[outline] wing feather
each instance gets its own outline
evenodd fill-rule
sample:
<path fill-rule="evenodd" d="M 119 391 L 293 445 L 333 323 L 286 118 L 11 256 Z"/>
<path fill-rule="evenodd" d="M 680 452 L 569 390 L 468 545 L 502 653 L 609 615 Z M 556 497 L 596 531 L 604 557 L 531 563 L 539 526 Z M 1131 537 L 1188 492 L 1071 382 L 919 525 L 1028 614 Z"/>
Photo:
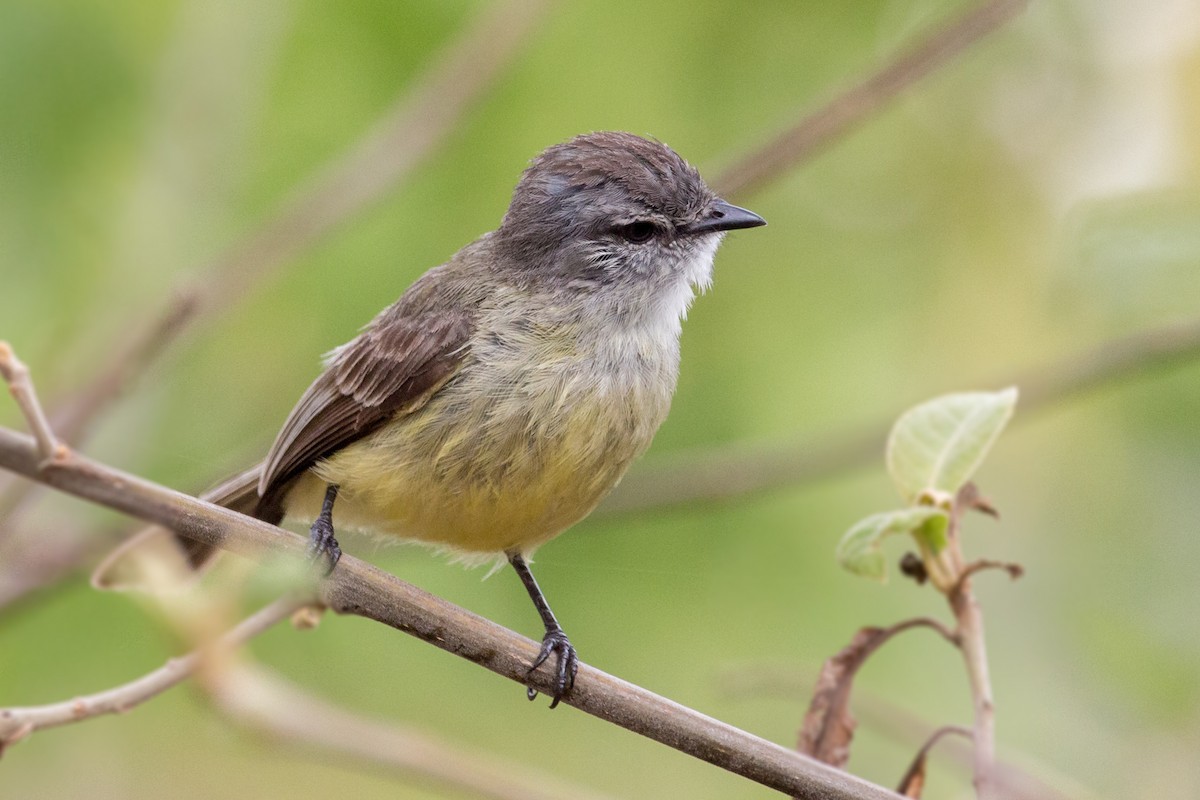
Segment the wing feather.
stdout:
<path fill-rule="evenodd" d="M 309 387 L 290 414 L 267 457 L 258 488 L 266 504 L 272 494 L 315 463 L 369 433 L 394 416 L 420 407 L 456 373 L 467 353 L 473 323 L 468 308 L 443 303 L 440 309 L 406 314 L 406 306 L 420 305 L 407 296 L 387 310 L 356 338 L 333 353 L 323 373 Z"/>

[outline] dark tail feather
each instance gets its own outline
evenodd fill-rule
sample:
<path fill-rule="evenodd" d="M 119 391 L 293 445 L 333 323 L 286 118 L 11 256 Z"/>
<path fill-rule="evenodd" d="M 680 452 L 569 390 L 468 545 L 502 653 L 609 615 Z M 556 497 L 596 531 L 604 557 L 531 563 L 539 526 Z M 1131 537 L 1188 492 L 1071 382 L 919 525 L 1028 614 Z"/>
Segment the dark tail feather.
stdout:
<path fill-rule="evenodd" d="M 159 526 L 148 526 L 125 541 L 104 558 L 91 575 L 94 588 L 107 590 L 152 589 L 143 565 L 153 558 L 177 561 L 181 556 L 187 569 L 198 574 L 208 567 L 219 552 L 217 548 L 179 536 L 169 529 Z M 200 495 L 200 499 L 276 524 L 280 521 L 282 515 L 274 508 L 263 509 L 260 513 L 257 489 L 262 467 L 261 463 L 222 482 Z"/>

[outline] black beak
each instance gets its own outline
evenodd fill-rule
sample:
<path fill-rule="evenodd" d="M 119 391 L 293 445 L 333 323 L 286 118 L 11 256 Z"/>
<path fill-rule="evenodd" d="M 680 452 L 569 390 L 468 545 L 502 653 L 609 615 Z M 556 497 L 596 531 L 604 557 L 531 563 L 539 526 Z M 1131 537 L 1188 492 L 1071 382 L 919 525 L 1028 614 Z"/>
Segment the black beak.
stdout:
<path fill-rule="evenodd" d="M 683 227 L 679 230 L 686 234 L 693 234 L 719 232 L 762 226 L 768 224 L 762 217 L 746 209 L 738 207 L 718 199 L 710 208 L 706 215 Z"/>

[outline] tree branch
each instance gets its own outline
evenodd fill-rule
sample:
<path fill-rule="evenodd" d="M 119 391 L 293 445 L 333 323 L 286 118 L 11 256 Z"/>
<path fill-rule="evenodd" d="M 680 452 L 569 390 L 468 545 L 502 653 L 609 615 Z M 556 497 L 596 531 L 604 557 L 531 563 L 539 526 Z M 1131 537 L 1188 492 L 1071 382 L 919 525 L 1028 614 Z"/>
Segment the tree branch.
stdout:
<path fill-rule="evenodd" d="M 135 680 L 112 689 L 62 702 L 39 706 L 0 709 L 0 754 L 9 746 L 38 730 L 78 722 L 101 715 L 125 712 L 175 686 L 195 672 L 205 656 L 204 650 L 197 650 L 184 656 L 168 660 L 164 666 Z M 284 598 L 271 604 L 240 623 L 220 640 L 219 645 L 226 647 L 236 647 L 286 618 L 305 603 L 295 598 Z"/>
<path fill-rule="evenodd" d="M 0 340 L 0 376 L 7 385 L 18 406 L 28 423 L 37 443 L 40 457 L 47 461 L 55 456 L 59 446 L 58 441 L 37 398 L 36 390 L 30 378 L 29 370 L 23 362 L 19 360 L 8 343 Z"/>
<path fill-rule="evenodd" d="M 754 193 L 876 113 L 903 91 L 944 65 L 967 48 L 1023 11 L 1029 0 L 989 0 L 974 7 L 940 26 L 854 86 L 738 162 L 719 175 L 713 184 L 719 193 L 730 197 Z"/>
<path fill-rule="evenodd" d="M 220 710 L 238 723 L 268 737 L 340 757 L 347 757 L 368 766 L 382 766 L 408 779 L 417 779 L 493 800 L 608 800 L 606 795 L 575 785 L 567 785 L 560 778 L 516 766 L 482 751 L 470 751 L 432 737 L 427 732 L 359 716 L 308 693 L 273 672 L 239 663 L 222 672 L 215 684 L 206 689 Z"/>
<path fill-rule="evenodd" d="M 312 696 L 270 671 L 243 663 L 222 663 L 200 683 L 221 711 L 238 723 L 269 736 L 398 771 L 408 778 L 417 778 L 493 800 L 604 800 L 603 796 L 577 786 L 567 786 L 553 776 L 531 773 L 482 752 L 468 752 L 433 738 L 423 732 L 388 723 L 366 719 Z M 295 596 L 278 600 L 248 618 L 217 639 L 141 677 L 109 690 L 48 705 L 0 709 L 0 752 L 38 730 L 83 721 L 106 714 L 124 713 L 199 673 L 212 652 L 234 650 L 311 603 L 312 599 Z"/>
<path fill-rule="evenodd" d="M 562 702 L 777 790 L 795 796 L 828 800 L 891 800 L 896 796 L 886 789 L 834 769 L 687 708 L 584 664 L 580 666 L 575 686 Z M 259 560 L 272 553 L 300 560 L 306 543 L 294 534 L 111 468 L 70 451 L 47 464 L 42 464 L 32 438 L 0 427 L 0 466 L 77 496 L 170 528 L 196 540 Z M 553 678 L 547 666 L 527 677 L 525 673 L 540 649 L 533 641 L 431 595 L 347 554 L 320 590 L 320 600 L 337 613 L 362 616 L 401 630 L 519 683 L 549 694 Z"/>
<path fill-rule="evenodd" d="M 595 512 L 592 517 L 625 515 L 692 504 L 726 502 L 745 496 L 824 479 L 874 462 L 884 447 L 891 421 L 861 427 L 860 433 L 817 442 L 793 440 L 754 446 L 744 443 L 692 449 L 662 457 L 641 468 L 637 464 Z M 1144 376 L 1200 356 L 1200 318 L 1110 340 L 1046 367 L 1031 369 L 989 383 L 994 386 L 1016 385 L 1022 388 L 1022 414 L 1014 421 L 1018 424 L 1066 400 Z"/>

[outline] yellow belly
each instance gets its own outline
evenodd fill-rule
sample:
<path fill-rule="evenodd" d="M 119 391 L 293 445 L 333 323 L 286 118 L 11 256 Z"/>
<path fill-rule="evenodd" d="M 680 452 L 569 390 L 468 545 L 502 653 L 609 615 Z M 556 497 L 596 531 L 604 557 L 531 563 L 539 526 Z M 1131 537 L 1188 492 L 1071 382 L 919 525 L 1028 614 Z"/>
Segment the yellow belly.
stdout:
<path fill-rule="evenodd" d="M 298 481 L 287 498 L 288 517 L 310 520 L 318 513 L 326 485 L 340 486 L 334 513 L 335 528 L 351 528 L 439 545 L 467 553 L 529 552 L 587 515 L 618 481 L 629 465 L 647 446 L 666 413 L 674 382 L 673 370 L 642 370 L 629 380 L 580 381 L 567 372 L 520 376 L 519 381 L 496 382 L 496 375 L 468 374 L 445 387 L 423 409 L 398 419 L 316 465 Z"/>

